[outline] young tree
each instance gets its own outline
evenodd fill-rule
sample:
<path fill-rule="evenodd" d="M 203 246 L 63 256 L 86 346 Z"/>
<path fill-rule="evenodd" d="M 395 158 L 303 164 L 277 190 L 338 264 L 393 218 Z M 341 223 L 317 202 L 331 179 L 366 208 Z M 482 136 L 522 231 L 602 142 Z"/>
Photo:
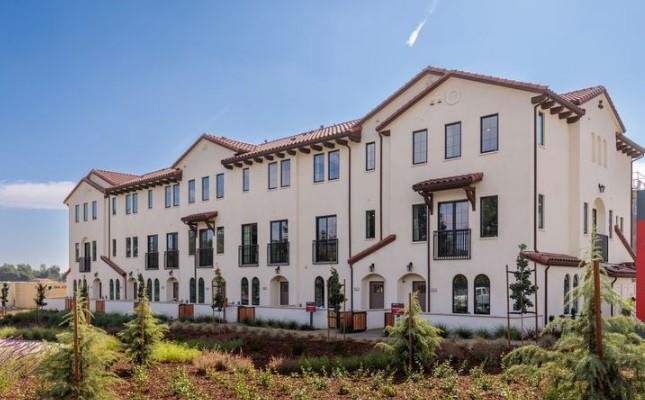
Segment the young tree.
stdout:
<path fill-rule="evenodd" d="M 342 287 L 337 270 L 335 268 L 331 268 L 331 275 L 328 282 L 328 307 L 334 310 L 336 314 L 336 324 L 337 328 L 340 328 L 340 311 L 342 303 L 346 300 L 344 295 L 342 291 Z"/>
<path fill-rule="evenodd" d="M 145 281 L 139 288 L 139 299 L 136 308 L 135 317 L 131 320 L 124 324 L 126 328 L 118 333 L 119 338 L 126 344 L 126 353 L 136 365 L 149 365 L 153 349 L 162 339 L 167 330 L 167 326 L 161 323 L 152 314 L 146 292 Z"/>
<path fill-rule="evenodd" d="M 3 282 L 2 287 L 0 290 L 0 301 L 2 309 L 2 313 L 3 317 L 6 313 L 6 311 L 8 300 L 9 290 L 9 286 L 7 282 Z"/>
<path fill-rule="evenodd" d="M 75 298 L 73 309 L 66 317 L 65 322 L 68 326 L 65 332 L 58 335 L 59 346 L 54 347 L 47 355 L 36 371 L 44 384 L 37 398 L 71 400 L 90 399 L 104 400 L 116 398 L 111 388 L 112 384 L 117 380 L 116 376 L 110 372 L 110 366 L 116 359 L 115 349 L 118 348 L 118 341 L 101 330 L 94 327 L 86 320 L 87 310 L 84 298 L 77 294 Z"/>
<path fill-rule="evenodd" d="M 138 283 L 137 290 L 137 297 L 139 300 L 145 297 L 149 300 L 151 299 L 147 298 L 147 293 L 145 281 L 142 274 L 140 273 L 137 278 Z"/>
<path fill-rule="evenodd" d="M 224 295 L 225 281 L 218 266 L 215 270 L 215 275 L 213 280 L 214 286 L 212 304 L 213 314 L 216 310 L 219 314 L 224 309 L 225 305 L 225 297 Z"/>
<path fill-rule="evenodd" d="M 42 308 L 47 305 L 46 299 L 48 288 L 42 281 L 39 281 L 36 287 L 36 296 L 34 300 L 36 307 L 36 318 L 37 324 L 39 321 L 39 313 Z"/>
<path fill-rule="evenodd" d="M 545 327 L 545 333 L 555 333 L 561 335 L 553 348 L 546 348 L 530 345 L 518 348 L 504 357 L 503 362 L 509 374 L 521 371 L 535 373 L 541 381 L 541 386 L 545 388 L 544 399 L 635 399 L 645 393 L 645 340 L 636 333 L 645 331 L 645 324 L 632 318 L 621 316 L 603 319 L 601 329 L 603 354 L 598 354 L 596 350 L 597 331 L 595 325 L 596 312 L 600 312 L 600 304 L 595 304 L 594 295 L 595 286 L 593 260 L 599 260 L 600 256 L 594 228 L 592 235 L 592 249 L 579 266 L 585 272 L 581 285 L 574 289 L 573 295 L 582 299 L 583 303 L 578 319 L 558 318 Z M 601 267 L 601 301 L 620 307 L 623 303 L 620 297 L 611 286 L 603 267 Z"/>
<path fill-rule="evenodd" d="M 524 335 L 523 320 L 524 314 L 528 312 L 534 305 L 530 297 L 532 295 L 536 292 L 537 288 L 530 280 L 531 276 L 528 260 L 522 253 L 526 248 L 526 244 L 520 244 L 519 247 L 520 252 L 519 253 L 516 260 L 516 265 L 517 269 L 513 273 L 516 282 L 510 284 L 511 293 L 510 297 L 513 301 L 513 310 L 520 313 L 521 329 L 522 339 Z"/>

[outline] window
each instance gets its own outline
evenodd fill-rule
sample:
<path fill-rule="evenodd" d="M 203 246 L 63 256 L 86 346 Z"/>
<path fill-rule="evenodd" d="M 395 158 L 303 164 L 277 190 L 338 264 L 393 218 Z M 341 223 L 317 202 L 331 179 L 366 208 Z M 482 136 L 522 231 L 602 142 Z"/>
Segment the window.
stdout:
<path fill-rule="evenodd" d="M 75 222 L 77 223 L 79 222 L 80 214 L 79 210 L 79 206 L 77 203 L 75 206 Z"/>
<path fill-rule="evenodd" d="M 91 204 L 92 220 L 96 220 L 97 218 L 97 201 L 93 200 Z"/>
<path fill-rule="evenodd" d="M 498 150 L 498 114 L 481 117 L 480 126 L 481 124 L 481 150 L 480 148 L 481 153 L 493 152 Z"/>
<path fill-rule="evenodd" d="M 92 241 L 92 261 L 96 261 L 97 257 L 97 243 L 96 241 Z"/>
<path fill-rule="evenodd" d="M 279 220 L 277 221 L 271 221 L 270 226 L 271 224 L 270 238 L 271 242 L 284 242 L 288 241 L 288 220 Z"/>
<path fill-rule="evenodd" d="M 197 302 L 201 304 L 205 303 L 205 282 L 203 278 L 199 278 L 198 283 L 198 298 Z"/>
<path fill-rule="evenodd" d="M 85 221 L 85 223 L 88 219 L 88 203 L 83 203 L 83 221 Z"/>
<path fill-rule="evenodd" d="M 545 141 L 544 120 L 544 116 L 543 112 L 539 111 L 536 117 L 536 127 L 537 133 L 536 131 L 537 139 L 537 144 L 541 146 L 545 146 Z"/>
<path fill-rule="evenodd" d="M 244 305 L 248 305 L 249 303 L 249 284 L 248 280 L 245 276 L 241 281 L 241 304 Z"/>
<path fill-rule="evenodd" d="M 202 197 L 202 201 L 208 201 L 210 192 L 209 185 L 209 178 L 207 175 L 206 177 L 202 177 L 201 183 Z"/>
<path fill-rule="evenodd" d="M 538 194 L 538 202 L 537 219 L 538 228 L 540 229 L 544 229 L 544 219 L 545 221 L 544 214 L 545 202 L 544 195 L 542 194 Z"/>
<path fill-rule="evenodd" d="M 242 176 L 243 180 L 242 184 L 243 188 L 243 192 L 248 192 L 250 187 L 250 169 L 245 167 L 242 171 Z"/>
<path fill-rule="evenodd" d="M 138 212 L 138 193 L 134 193 L 132 196 L 132 210 L 133 214 L 137 214 Z"/>
<path fill-rule="evenodd" d="M 80 257 L 80 247 L 79 243 L 75 243 L 75 260 L 78 261 L 79 261 Z"/>
<path fill-rule="evenodd" d="M 412 241 L 427 241 L 427 208 L 425 204 L 412 205 Z"/>
<path fill-rule="evenodd" d="M 314 161 L 314 182 L 320 182 L 324 181 L 325 177 L 324 166 L 324 153 L 318 153 L 320 154 L 315 154 L 313 159 Z"/>
<path fill-rule="evenodd" d="M 609 216 L 608 220 L 609 218 L 608 230 L 609 230 L 608 234 L 609 238 L 612 238 L 613 236 L 613 228 L 612 224 L 613 218 L 613 210 L 609 210 L 608 214 Z"/>
<path fill-rule="evenodd" d="M 445 159 L 457 158 L 461 156 L 461 122 L 458 122 L 445 125 Z"/>
<path fill-rule="evenodd" d="M 188 203 L 191 204 L 195 203 L 195 194 L 196 188 L 194 179 L 192 179 L 188 181 Z"/>
<path fill-rule="evenodd" d="M 338 245 L 337 236 L 337 218 L 334 214 L 330 216 L 322 216 L 316 218 L 316 240 L 314 241 L 313 258 L 313 263 L 336 263 L 338 258 L 337 249 Z"/>
<path fill-rule="evenodd" d="M 588 234 L 588 203 L 586 202 L 584 202 L 583 207 L 583 232 L 584 234 Z"/>
<path fill-rule="evenodd" d="M 192 229 L 191 228 L 188 232 L 188 238 L 189 244 L 188 242 L 189 255 L 195 255 L 196 245 L 196 231 Z"/>
<path fill-rule="evenodd" d="M 455 276 L 453 280 L 453 313 L 468 313 L 468 285 L 466 277 L 460 274 Z"/>
<path fill-rule="evenodd" d="M 217 254 L 224 254 L 224 238 L 225 240 L 224 233 L 224 227 L 221 226 L 216 228 L 216 240 Z"/>
<path fill-rule="evenodd" d="M 125 198 L 125 203 L 126 215 L 132 214 L 131 213 L 131 195 L 129 194 L 127 194 Z"/>
<path fill-rule="evenodd" d="M 166 250 L 170 252 L 173 251 L 177 251 L 178 249 L 178 234 L 179 233 L 176 232 L 172 233 L 167 233 L 166 238 Z"/>
<path fill-rule="evenodd" d="M 132 255 L 134 258 L 138 257 L 138 237 L 133 237 L 132 240 Z"/>
<path fill-rule="evenodd" d="M 115 257 L 117 256 L 117 243 L 116 239 L 112 239 L 112 256 Z"/>
<path fill-rule="evenodd" d="M 146 283 L 146 296 L 148 300 L 148 301 L 152 301 L 152 293 L 153 295 L 152 279 L 148 278 L 147 282 Z"/>
<path fill-rule="evenodd" d="M 194 278 L 190 278 L 189 285 L 189 302 L 192 303 L 196 303 L 196 283 Z"/>
<path fill-rule="evenodd" d="M 375 210 L 369 210 L 367 211 L 366 212 L 366 220 L 365 224 L 366 228 L 366 239 L 371 239 L 375 238 Z"/>
<path fill-rule="evenodd" d="M 365 152 L 365 169 L 366 171 L 370 171 L 375 170 L 375 142 L 368 142 L 370 143 L 366 143 Z"/>
<path fill-rule="evenodd" d="M 425 163 L 427 162 L 427 130 L 422 130 L 413 132 L 413 165 Z"/>
<path fill-rule="evenodd" d="M 474 310 L 475 314 L 490 314 L 490 279 L 485 275 L 481 274 L 475 277 L 474 284 Z"/>
<path fill-rule="evenodd" d="M 260 304 L 260 283 L 258 278 L 254 277 L 252 280 L 251 287 L 251 301 L 252 305 L 257 306 L 261 305 Z"/>
<path fill-rule="evenodd" d="M 335 180 L 339 179 L 340 167 L 340 154 L 339 150 L 335 150 L 328 153 L 328 169 L 329 167 L 328 176 L 328 180 Z"/>
<path fill-rule="evenodd" d="M 268 248 L 268 265 L 284 265 L 289 263 L 289 254 L 288 231 L 288 221 L 286 220 L 270 221 L 270 242 Z"/>
<path fill-rule="evenodd" d="M 285 159 L 287 160 L 282 160 L 280 165 L 281 169 L 281 187 L 286 187 L 290 186 L 290 159 Z"/>
<path fill-rule="evenodd" d="M 120 300 L 120 280 L 117 279 L 115 283 L 115 298 L 116 300 Z"/>
<path fill-rule="evenodd" d="M 597 210 L 596 208 L 592 208 L 592 229 L 595 229 L 597 232 Z"/>
<path fill-rule="evenodd" d="M 160 300 L 160 283 L 159 279 L 155 279 L 154 282 L 154 300 L 155 302 L 159 302 Z"/>
<path fill-rule="evenodd" d="M 225 174 L 221 173 L 216 175 L 216 198 L 223 198 L 224 196 L 224 175 Z"/>
<path fill-rule="evenodd" d="M 243 224 L 241 228 L 241 245 L 239 251 L 239 264 L 245 266 L 254 266 L 258 264 L 257 232 L 257 223 L 252 223 L 250 224 Z"/>
<path fill-rule="evenodd" d="M 276 162 L 272 162 L 268 164 L 268 189 L 273 189 L 277 188 L 278 184 L 278 174 L 277 176 L 278 168 L 278 163 Z"/>
<path fill-rule="evenodd" d="M 170 186 L 166 186 L 165 189 L 165 208 L 169 208 L 171 207 L 172 195 L 172 189 Z"/>
<path fill-rule="evenodd" d="M 180 186 L 178 183 L 173 185 L 173 206 L 179 206 L 180 202 Z"/>
<path fill-rule="evenodd" d="M 158 235 L 148 235 L 147 240 L 147 247 L 148 253 L 158 253 Z"/>
<path fill-rule="evenodd" d="M 481 208 L 480 206 L 481 217 L 480 236 L 483 237 L 496 237 L 498 234 L 498 196 L 480 197 Z"/>
<path fill-rule="evenodd" d="M 624 223 L 624 218 L 622 217 L 620 217 L 620 228 L 621 232 L 625 232 L 623 231 Z"/>
<path fill-rule="evenodd" d="M 126 240 L 126 258 L 130 258 L 132 254 L 132 242 L 130 237 L 127 237 Z"/>
<path fill-rule="evenodd" d="M 111 279 L 109 281 L 109 300 L 114 300 L 114 281 L 115 280 Z"/>
<path fill-rule="evenodd" d="M 564 280 L 564 314 L 570 314 L 570 278 L 569 274 L 566 274 Z"/>
<path fill-rule="evenodd" d="M 319 276 L 315 278 L 315 303 L 317 307 L 324 307 L 324 281 L 322 277 Z"/>
<path fill-rule="evenodd" d="M 153 200 L 154 202 L 153 195 L 153 190 L 148 190 L 148 209 L 152 209 L 153 207 Z"/>
<path fill-rule="evenodd" d="M 116 197 L 112 197 L 112 215 L 116 215 L 117 201 L 116 202 L 117 198 Z"/>
<path fill-rule="evenodd" d="M 337 219 L 335 215 L 330 216 L 316 217 L 316 228 L 317 226 L 316 239 L 319 240 L 329 240 L 336 239 L 337 233 Z"/>
<path fill-rule="evenodd" d="M 578 276 L 576 273 L 573 277 L 573 285 L 572 287 L 574 292 L 571 295 L 572 299 L 571 308 L 571 314 L 576 315 L 578 312 L 578 296 L 577 296 L 575 291 L 578 286 L 579 282 Z"/>

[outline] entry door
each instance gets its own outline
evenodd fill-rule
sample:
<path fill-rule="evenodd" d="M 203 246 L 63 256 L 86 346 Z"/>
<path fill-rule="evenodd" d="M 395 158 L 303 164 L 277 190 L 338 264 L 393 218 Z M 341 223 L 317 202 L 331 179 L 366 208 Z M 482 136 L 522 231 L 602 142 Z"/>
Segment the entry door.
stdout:
<path fill-rule="evenodd" d="M 172 300 L 173 302 L 177 302 L 179 297 L 179 284 L 177 281 L 173 281 L 172 284 Z"/>
<path fill-rule="evenodd" d="M 426 310 L 426 285 L 425 281 L 413 281 L 412 286 L 413 292 L 418 292 L 418 298 L 420 305 L 422 311 L 425 312 Z"/>
<path fill-rule="evenodd" d="M 384 281 L 375 281 L 370 283 L 369 304 L 370 309 L 384 309 Z"/>
<path fill-rule="evenodd" d="M 288 305 L 289 303 L 289 286 L 288 281 L 281 281 L 280 284 L 280 305 Z"/>

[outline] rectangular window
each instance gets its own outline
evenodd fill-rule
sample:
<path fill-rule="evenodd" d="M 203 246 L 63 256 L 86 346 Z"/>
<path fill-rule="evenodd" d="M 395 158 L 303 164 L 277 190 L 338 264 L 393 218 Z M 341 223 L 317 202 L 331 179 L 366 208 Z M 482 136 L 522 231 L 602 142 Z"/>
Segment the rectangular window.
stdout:
<path fill-rule="evenodd" d="M 224 243 L 225 245 L 224 238 L 224 227 L 221 226 L 216 228 L 216 240 L 217 254 L 224 254 Z"/>
<path fill-rule="evenodd" d="M 375 169 L 375 142 L 368 142 L 370 143 L 366 143 L 365 152 L 365 170 L 367 171 L 371 171 Z"/>
<path fill-rule="evenodd" d="M 318 241 L 325 240 L 332 240 L 337 238 L 337 217 L 334 215 L 330 216 L 324 216 L 316 218 L 316 238 Z"/>
<path fill-rule="evenodd" d="M 271 221 L 270 226 L 270 242 L 284 242 L 288 241 L 288 220 L 280 220 L 276 221 Z"/>
<path fill-rule="evenodd" d="M 313 159 L 314 165 L 314 182 L 320 182 L 324 181 L 325 177 L 324 166 L 324 153 L 318 153 L 320 154 L 315 154 Z"/>
<path fill-rule="evenodd" d="M 468 218 L 468 202 L 465 200 L 442 202 L 438 204 L 438 231 L 455 231 L 468 229 L 469 225 Z M 447 238 L 450 236 L 443 236 Z M 445 240 L 451 240 L 450 238 Z"/>
<path fill-rule="evenodd" d="M 461 156 L 461 122 L 455 122 L 457 123 L 445 124 L 445 159 L 457 158 Z"/>
<path fill-rule="evenodd" d="M 132 196 L 132 210 L 133 214 L 137 214 L 138 212 L 138 193 L 134 193 Z"/>
<path fill-rule="evenodd" d="M 612 224 L 613 218 L 613 210 L 609 210 L 609 223 L 608 227 L 609 232 L 608 234 L 609 238 L 612 238 L 613 236 L 613 228 Z"/>
<path fill-rule="evenodd" d="M 126 239 L 126 258 L 130 258 L 132 254 L 132 246 L 131 239 L 132 238 L 128 237 Z"/>
<path fill-rule="evenodd" d="M 133 237 L 132 240 L 132 255 L 134 258 L 138 257 L 138 237 Z"/>
<path fill-rule="evenodd" d="M 242 224 L 242 245 L 246 246 L 247 245 L 253 245 L 257 244 L 257 223 L 253 223 L 249 224 Z"/>
<path fill-rule="evenodd" d="M 282 160 L 280 165 L 281 169 L 281 187 L 286 187 L 290 186 L 290 168 L 291 162 L 290 164 L 291 159 L 285 159 L 287 160 Z"/>
<path fill-rule="evenodd" d="M 195 255 L 196 247 L 196 231 L 192 229 L 191 228 L 188 232 L 188 247 L 189 251 L 188 254 L 191 255 Z"/>
<path fill-rule="evenodd" d="M 245 167 L 242 171 L 242 176 L 243 180 L 242 184 L 243 188 L 243 192 L 248 192 L 250 187 L 250 169 Z"/>
<path fill-rule="evenodd" d="M 115 257 L 117 256 L 117 241 L 116 239 L 112 239 L 112 256 Z"/>
<path fill-rule="evenodd" d="M 538 194 L 538 208 L 537 213 L 538 211 L 537 219 L 538 219 L 537 223 L 539 229 L 544 229 L 545 222 L 545 199 L 543 194 Z"/>
<path fill-rule="evenodd" d="M 116 197 L 112 197 L 112 215 L 116 215 L 117 202 L 117 198 Z"/>
<path fill-rule="evenodd" d="M 92 201 L 91 205 L 92 209 L 92 220 L 96 220 L 97 218 L 97 201 Z"/>
<path fill-rule="evenodd" d="M 88 219 L 88 203 L 83 203 L 83 221 L 87 221 Z"/>
<path fill-rule="evenodd" d="M 536 126 L 537 144 L 541 146 L 545 146 L 545 141 L 544 120 L 544 116 L 543 112 L 539 111 L 536 117 Z"/>
<path fill-rule="evenodd" d="M 589 233 L 588 226 L 588 204 L 586 201 L 583 205 L 583 232 L 584 234 L 588 234 Z"/>
<path fill-rule="evenodd" d="M 173 206 L 179 206 L 180 202 L 180 187 L 179 183 L 177 183 L 173 185 Z"/>
<path fill-rule="evenodd" d="M 148 190 L 148 209 L 152 209 L 153 207 L 154 197 L 153 190 Z"/>
<path fill-rule="evenodd" d="M 498 237 L 498 196 L 480 197 L 480 208 L 481 216 L 480 237 Z"/>
<path fill-rule="evenodd" d="M 170 208 L 172 204 L 171 205 L 172 197 L 172 190 L 171 186 L 167 186 L 164 188 L 165 192 L 165 208 Z"/>
<path fill-rule="evenodd" d="M 202 195 L 202 201 L 208 201 L 210 192 L 209 185 L 209 178 L 207 175 L 206 177 L 202 177 L 201 185 Z"/>
<path fill-rule="evenodd" d="M 620 217 L 620 228 L 621 232 L 625 232 L 623 231 L 624 225 L 624 218 L 622 217 Z"/>
<path fill-rule="evenodd" d="M 213 248 L 213 233 L 211 229 L 203 229 L 199 230 L 199 249 L 203 249 L 208 250 Z"/>
<path fill-rule="evenodd" d="M 592 208 L 592 229 L 596 229 L 597 231 L 597 210 L 596 208 Z"/>
<path fill-rule="evenodd" d="M 417 204 L 412 206 L 412 239 L 414 242 L 427 240 L 427 208 L 425 204 Z"/>
<path fill-rule="evenodd" d="M 157 253 L 158 251 L 158 235 L 149 235 L 147 238 L 147 247 L 148 253 Z"/>
<path fill-rule="evenodd" d="M 125 203 L 126 215 L 132 214 L 131 213 L 131 195 L 129 194 L 127 194 L 125 198 Z"/>
<path fill-rule="evenodd" d="M 78 204 L 76 204 L 74 208 L 75 208 L 75 222 L 77 223 L 79 222 L 80 214 L 80 209 Z"/>
<path fill-rule="evenodd" d="M 177 251 L 178 249 L 178 233 L 174 232 L 176 233 L 167 233 L 166 242 L 166 250 L 170 252 L 171 251 Z"/>
<path fill-rule="evenodd" d="M 480 148 L 481 153 L 493 152 L 498 150 L 498 114 L 486 116 L 481 117 L 480 126 L 481 124 L 481 144 L 480 142 L 481 150 Z"/>
<path fill-rule="evenodd" d="M 75 243 L 75 261 L 79 261 L 80 257 L 80 247 L 79 243 Z"/>
<path fill-rule="evenodd" d="M 278 168 L 278 163 L 276 162 L 272 162 L 268 164 L 268 189 L 273 189 L 277 188 L 278 184 L 277 180 L 278 180 L 277 170 Z"/>
<path fill-rule="evenodd" d="M 96 261 L 97 259 L 97 243 L 96 241 L 92 241 L 92 261 Z"/>
<path fill-rule="evenodd" d="M 196 198 L 195 192 L 196 190 L 195 181 L 196 180 L 192 179 L 188 181 L 188 203 L 191 204 L 195 203 L 195 196 Z"/>
<path fill-rule="evenodd" d="M 216 175 L 216 198 L 220 199 L 224 197 L 224 175 L 225 174 L 221 173 Z"/>
<path fill-rule="evenodd" d="M 340 169 L 340 154 L 339 150 L 335 150 L 328 153 L 328 169 L 329 167 L 328 176 L 328 180 L 334 180 L 339 179 Z"/>
<path fill-rule="evenodd" d="M 365 225 L 366 227 L 366 239 L 371 239 L 375 238 L 375 210 L 367 210 L 366 213 Z"/>
<path fill-rule="evenodd" d="M 427 130 L 421 130 L 413 132 L 413 152 L 412 156 L 414 165 L 418 164 L 427 163 Z"/>

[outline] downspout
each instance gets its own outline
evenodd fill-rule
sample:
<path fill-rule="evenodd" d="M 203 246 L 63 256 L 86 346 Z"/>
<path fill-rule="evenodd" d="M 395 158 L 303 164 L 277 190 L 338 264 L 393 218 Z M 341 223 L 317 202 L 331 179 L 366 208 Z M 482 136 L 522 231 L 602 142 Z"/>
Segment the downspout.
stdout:
<path fill-rule="evenodd" d="M 610 316 L 614 316 L 614 306 L 612 302 L 610 305 Z M 615 282 L 617 281 L 618 277 L 614 277 L 614 278 L 610 284 L 612 289 L 613 290 Z"/>
<path fill-rule="evenodd" d="M 430 215 L 430 211 L 432 208 L 432 204 L 427 204 L 427 208 L 426 217 L 427 218 L 426 225 L 426 230 L 427 258 L 427 275 L 426 290 L 427 294 L 426 296 L 427 312 L 430 313 L 431 311 L 431 286 L 430 282 L 431 264 L 431 256 L 430 235 L 431 231 L 430 226 L 431 220 Z M 435 201 L 433 196 L 431 202 Z"/>
<path fill-rule="evenodd" d="M 538 103 L 533 108 L 533 131 L 534 135 L 533 152 L 534 159 L 533 160 L 533 235 L 533 250 L 536 254 L 538 252 L 537 241 L 537 200 L 538 196 L 537 179 L 538 175 L 537 172 L 538 168 L 537 155 L 538 154 L 537 147 L 537 110 L 540 104 Z M 547 309 L 548 277 L 548 270 L 550 266 L 549 264 L 545 270 L 544 292 L 545 306 L 544 312 L 545 324 L 546 325 L 548 317 Z M 534 268 L 537 269 L 537 263 L 534 262 Z M 537 306 L 536 308 L 536 322 L 537 320 Z"/>
<path fill-rule="evenodd" d="M 344 145 L 348 151 L 348 235 L 348 253 L 351 258 L 352 252 L 352 236 L 351 213 L 351 186 L 351 176 L 352 171 L 351 164 L 351 148 L 348 142 L 345 142 Z M 354 312 L 354 274 L 353 265 L 349 263 L 350 271 L 350 312 Z"/>
<path fill-rule="evenodd" d="M 548 285 L 545 283 L 548 282 L 548 272 L 551 266 L 552 265 L 547 265 L 544 272 L 544 280 L 545 284 L 544 297 L 544 325 L 545 327 L 548 323 Z"/>
<path fill-rule="evenodd" d="M 379 136 L 379 240 L 383 240 L 383 187 L 382 183 L 383 177 L 383 136 L 381 132 L 378 132 Z"/>

